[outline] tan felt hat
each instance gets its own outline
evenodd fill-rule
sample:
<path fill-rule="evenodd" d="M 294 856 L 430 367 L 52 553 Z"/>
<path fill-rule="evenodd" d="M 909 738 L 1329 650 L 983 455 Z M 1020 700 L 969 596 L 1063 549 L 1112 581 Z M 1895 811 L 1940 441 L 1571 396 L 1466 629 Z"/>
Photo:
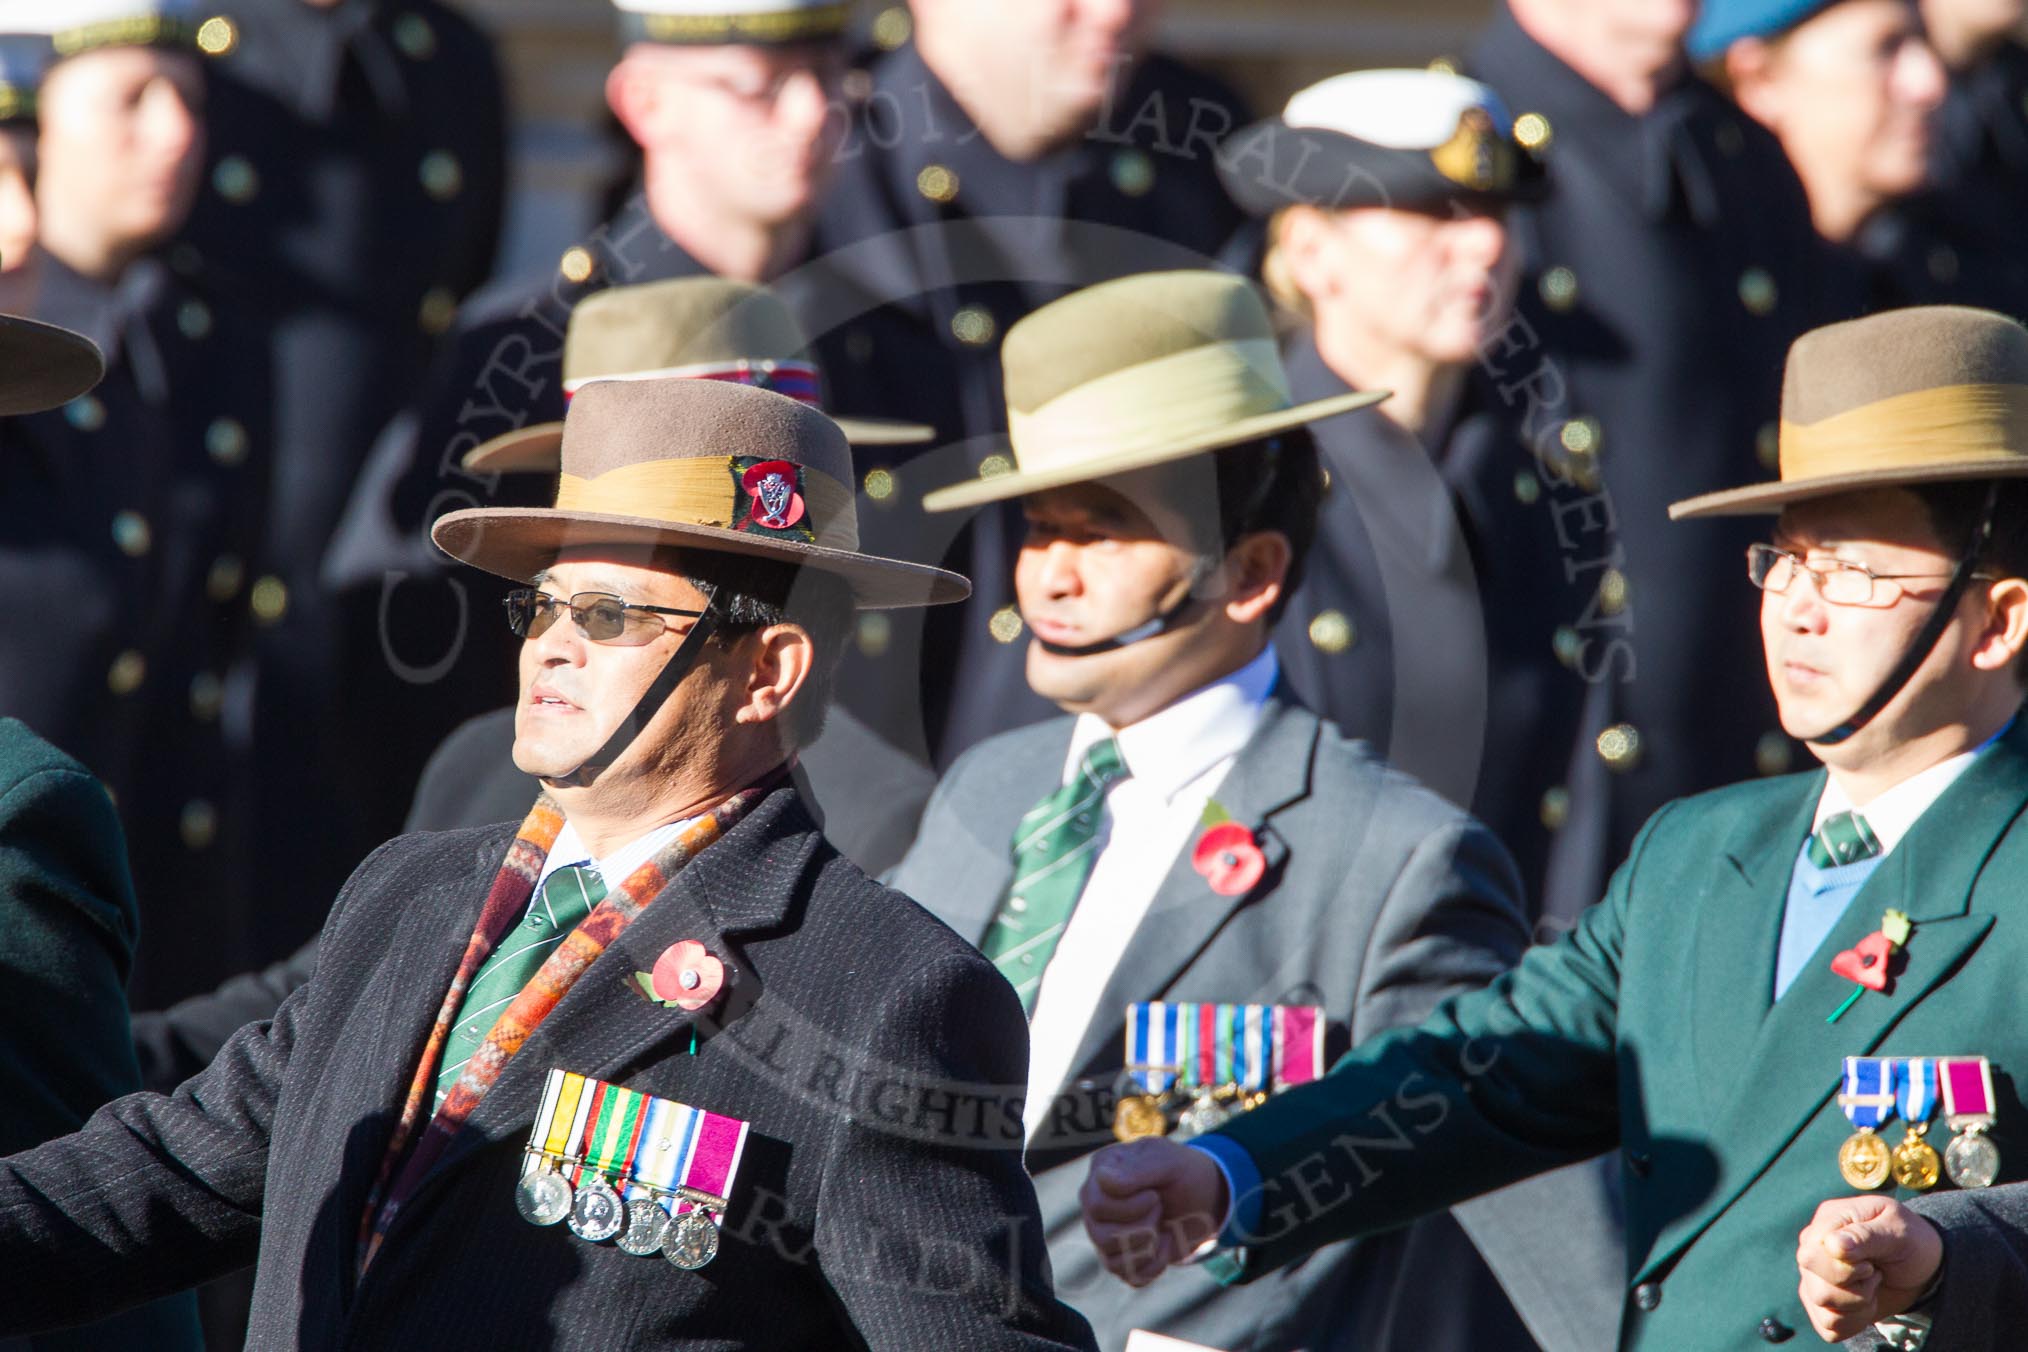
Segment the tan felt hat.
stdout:
<path fill-rule="evenodd" d="M 1367 407 L 1388 398 L 1388 391 L 1353 392 L 1296 406 L 1292 400 L 1267 305 L 1255 285 L 1241 277 L 1208 269 L 1140 274 L 1086 288 L 1041 308 L 1009 328 L 1001 351 L 1014 471 L 934 490 L 923 501 L 929 511 L 947 511 L 1124 473 L 1272 435 L 1331 415 Z"/>
<path fill-rule="evenodd" d="M 2028 327 L 1999 313 L 1963 307 L 1933 306 L 1894 310 L 1813 330 L 1797 339 L 1787 357 L 1781 410 L 1778 481 L 1696 496 L 1670 505 L 1670 518 L 1777 513 L 1791 503 L 1862 489 L 2028 476 Z"/>
<path fill-rule="evenodd" d="M 850 449 L 837 426 L 811 406 L 766 390 L 714 380 L 664 379 L 593 382 L 574 399 L 565 418 L 556 506 L 546 509 L 483 508 L 453 512 L 436 521 L 431 536 L 442 550 L 465 563 L 517 581 L 530 582 L 566 549 L 590 546 L 677 547 L 771 558 L 832 573 L 848 581 L 861 608 L 893 608 L 961 601 L 971 592 L 967 579 L 941 569 L 860 553 Z"/>
<path fill-rule="evenodd" d="M 609 289 L 587 298 L 572 311 L 566 332 L 562 367 L 566 400 L 593 381 L 690 377 L 759 386 L 822 407 L 822 374 L 808 353 L 806 339 L 788 306 L 762 286 L 710 276 L 697 276 Z M 549 422 L 518 429 L 487 441 L 464 455 L 462 465 L 473 472 L 557 472 L 563 423 Z M 934 429 L 921 424 L 872 419 L 836 418 L 851 445 L 914 445 L 934 440 Z"/>

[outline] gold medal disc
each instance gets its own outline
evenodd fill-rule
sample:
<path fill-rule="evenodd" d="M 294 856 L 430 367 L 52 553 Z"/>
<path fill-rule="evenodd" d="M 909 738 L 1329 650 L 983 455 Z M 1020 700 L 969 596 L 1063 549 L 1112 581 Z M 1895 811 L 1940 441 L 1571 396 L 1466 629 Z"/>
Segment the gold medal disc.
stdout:
<path fill-rule="evenodd" d="M 1117 1100 L 1113 1129 L 1115 1136 L 1122 1142 L 1165 1135 L 1168 1129 L 1168 1123 L 1157 1099 L 1148 1095 L 1129 1095 Z"/>
<path fill-rule="evenodd" d="M 1863 1129 L 1842 1145 L 1839 1152 L 1839 1167 L 1844 1180 L 1853 1187 L 1864 1190 L 1876 1189 L 1888 1180 L 1891 1168 L 1890 1150 L 1884 1142 L 1874 1131 Z"/>
<path fill-rule="evenodd" d="M 1923 1191 L 1933 1188 L 1941 1176 L 1942 1161 L 1936 1150 L 1927 1143 L 1921 1132 L 1912 1129 L 1894 1149 L 1891 1158 L 1891 1173 L 1896 1184 L 1900 1187 Z"/>

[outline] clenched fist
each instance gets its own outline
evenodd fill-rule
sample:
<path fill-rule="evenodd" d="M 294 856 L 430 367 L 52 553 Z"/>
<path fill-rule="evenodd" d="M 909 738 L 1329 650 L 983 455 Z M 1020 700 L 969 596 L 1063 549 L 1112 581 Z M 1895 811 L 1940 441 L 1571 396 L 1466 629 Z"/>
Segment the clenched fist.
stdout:
<path fill-rule="evenodd" d="M 1107 1269 L 1134 1287 L 1146 1286 L 1170 1266 L 1187 1258 L 1220 1230 L 1229 1204 L 1223 1172 L 1207 1154 L 1166 1139 L 1147 1139 L 1107 1147 L 1094 1155 L 1089 1174 L 1080 1194 L 1085 1228 Z"/>
<path fill-rule="evenodd" d="M 1854 1337 L 1875 1322 L 1905 1312 L 1926 1289 L 1942 1263 L 1942 1239 L 1936 1228 L 1924 1218 L 1888 1197 L 1862 1196 L 1824 1202 L 1799 1238 L 1797 1259 L 1801 1277 L 1798 1294 L 1813 1325 L 1827 1343 Z"/>

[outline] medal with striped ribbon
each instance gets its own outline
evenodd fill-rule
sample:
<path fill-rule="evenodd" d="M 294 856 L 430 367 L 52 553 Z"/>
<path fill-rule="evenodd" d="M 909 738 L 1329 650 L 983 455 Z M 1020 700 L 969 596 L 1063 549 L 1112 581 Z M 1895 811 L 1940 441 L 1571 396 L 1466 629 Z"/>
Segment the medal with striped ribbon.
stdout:
<path fill-rule="evenodd" d="M 1250 1108 L 1279 1090 L 1317 1078 L 1322 1069 L 1324 1021 L 1319 1007 L 1241 1004 L 1142 1002 L 1129 1007 L 1126 1025 L 1125 1069 L 1114 1121 L 1115 1134 L 1125 1140 L 1168 1133 L 1170 1109 L 1186 1101 L 1177 1128 L 1179 1135 L 1198 1135 L 1230 1118 L 1229 1100 Z"/>
<path fill-rule="evenodd" d="M 1905 1123 L 1905 1134 L 1893 1151 L 1890 1164 L 1893 1179 L 1899 1187 L 1925 1191 L 1935 1186 L 1942 1174 L 1942 1162 L 1937 1152 L 1924 1138 L 1938 1100 L 1938 1062 L 1932 1058 L 1903 1058 L 1894 1063 L 1894 1079 L 1898 1110 Z"/>
<path fill-rule="evenodd" d="M 1962 1188 L 1984 1188 L 1996 1181 L 2000 1168 L 2000 1153 L 1988 1134 L 1997 1117 L 1990 1061 L 1983 1057 L 1959 1057 L 1940 1060 L 1940 1076 L 1946 1121 L 1957 1134 L 1945 1149 L 1944 1166 L 1952 1182 Z"/>
<path fill-rule="evenodd" d="M 1895 1114 L 1895 1097 L 1890 1076 L 1890 1063 L 1887 1058 L 1849 1057 L 1844 1058 L 1844 1088 L 1839 1097 L 1840 1107 L 1857 1131 L 1839 1150 L 1839 1167 L 1845 1182 L 1856 1188 L 1868 1190 L 1880 1187 L 1889 1177 L 1891 1167 L 1890 1152 L 1876 1130 Z"/>

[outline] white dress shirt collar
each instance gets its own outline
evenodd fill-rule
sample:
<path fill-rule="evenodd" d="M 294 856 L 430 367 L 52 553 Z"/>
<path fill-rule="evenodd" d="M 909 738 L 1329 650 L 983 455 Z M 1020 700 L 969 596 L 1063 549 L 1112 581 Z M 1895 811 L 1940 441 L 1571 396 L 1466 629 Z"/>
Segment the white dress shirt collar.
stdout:
<path fill-rule="evenodd" d="M 573 825 L 567 817 L 545 860 L 532 896 L 539 896 L 542 888 L 551 874 L 563 867 L 588 864 L 600 874 L 610 892 L 628 876 L 655 855 L 697 818 L 686 819 L 655 828 L 617 848 L 603 859 L 593 858 Z"/>
<path fill-rule="evenodd" d="M 1095 715 L 1080 715 L 1075 722 L 1061 782 L 1069 782 L 1087 749 L 1108 737 L 1116 737 L 1129 773 L 1141 786 L 1168 800 L 1223 760 L 1236 756 L 1258 728 L 1265 702 L 1279 675 L 1278 659 L 1271 644 L 1244 667 L 1197 690 L 1147 718 L 1116 731 Z"/>
<path fill-rule="evenodd" d="M 1881 793 L 1857 809 L 1881 846 L 1882 855 L 1893 850 L 1925 811 L 2013 726 L 2012 722 L 1978 746 L 1913 775 Z M 1834 777 L 1828 779 L 1816 810 L 1812 826 L 1814 833 L 1830 815 L 1855 809 L 1853 802 Z"/>

